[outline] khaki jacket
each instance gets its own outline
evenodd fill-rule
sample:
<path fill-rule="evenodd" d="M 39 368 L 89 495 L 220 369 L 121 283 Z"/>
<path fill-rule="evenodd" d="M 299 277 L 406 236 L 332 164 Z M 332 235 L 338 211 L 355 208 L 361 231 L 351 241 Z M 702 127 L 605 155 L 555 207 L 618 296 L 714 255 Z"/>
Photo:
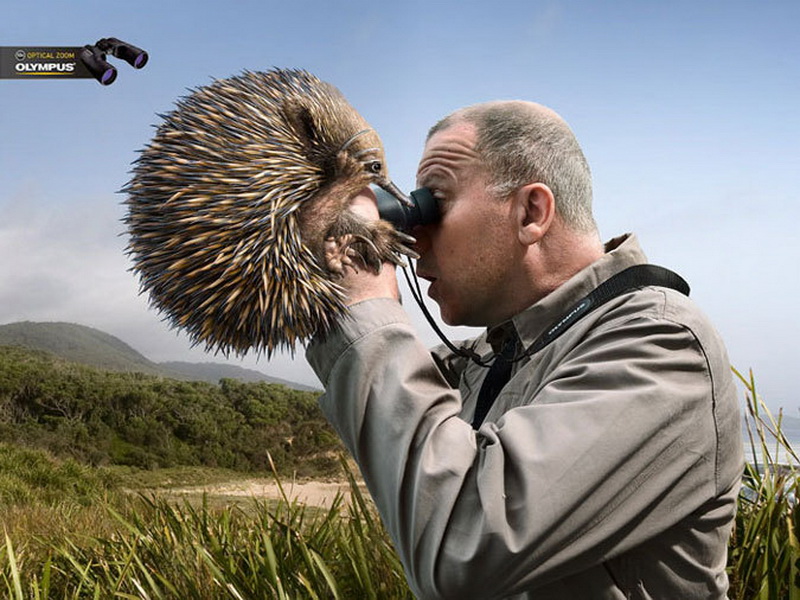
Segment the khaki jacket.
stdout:
<path fill-rule="evenodd" d="M 440 350 L 432 354 L 421 343 L 400 304 L 384 298 L 353 305 L 349 317 L 326 340 L 313 340 L 306 355 L 326 388 L 319 404 L 357 462 L 402 560 L 410 586 L 420 598 L 484 599 L 499 598 L 560 599 L 717 599 L 727 597 L 726 555 L 743 465 L 741 427 L 737 398 L 725 349 L 714 329 L 688 298 L 671 289 L 650 287 L 624 294 L 595 309 L 532 358 L 520 362 L 477 432 L 469 425 L 486 369 Z M 613 274 L 646 260 L 633 236 L 612 241 L 605 256 L 490 335 L 490 339 L 515 333 L 527 348 L 564 311 Z M 492 356 L 486 333 L 472 343 L 480 354 Z"/>

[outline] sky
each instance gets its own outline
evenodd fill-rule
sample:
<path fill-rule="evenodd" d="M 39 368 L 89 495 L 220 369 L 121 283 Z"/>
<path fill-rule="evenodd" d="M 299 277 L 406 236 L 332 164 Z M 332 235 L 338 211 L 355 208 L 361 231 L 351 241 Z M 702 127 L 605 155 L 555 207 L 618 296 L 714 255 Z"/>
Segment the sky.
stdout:
<path fill-rule="evenodd" d="M 114 334 L 151 359 L 229 362 L 306 384 L 319 385 L 300 348 L 293 355 L 226 357 L 203 352 L 147 305 L 127 255 L 122 188 L 130 177 L 131 164 L 179 98 L 216 79 L 276 67 L 305 69 L 337 86 L 382 137 L 392 178 L 402 188 L 410 191 L 428 127 L 462 105 L 497 99 L 529 99 L 553 108 L 571 123 L 593 171 L 595 213 L 603 239 L 635 231 L 651 262 L 679 271 L 691 284 L 693 297 L 725 338 L 732 364 L 741 371 L 753 370 L 760 393 L 769 406 L 800 417 L 798 381 L 800 222 L 800 1 L 472 1 L 380 2 L 313 0 L 250 1 L 18 2 L 1 2 L 0 46 L 80 46 L 113 36 L 147 50 L 151 59 L 142 71 L 110 58 L 120 74 L 110 87 L 91 80 L 0 80 L 0 324 L 22 321 L 69 321 Z M 408 309 L 429 346 L 438 341 L 406 293 Z M 475 330 L 443 328 L 455 340 L 477 334 Z"/>

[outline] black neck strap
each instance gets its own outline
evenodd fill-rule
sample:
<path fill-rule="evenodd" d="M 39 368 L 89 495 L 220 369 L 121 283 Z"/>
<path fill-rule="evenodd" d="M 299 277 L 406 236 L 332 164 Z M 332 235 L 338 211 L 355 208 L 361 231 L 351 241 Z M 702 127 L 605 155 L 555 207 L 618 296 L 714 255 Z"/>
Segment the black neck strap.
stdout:
<path fill-rule="evenodd" d="M 516 361 L 534 354 L 555 340 L 586 314 L 610 300 L 629 291 L 649 286 L 656 286 L 674 289 L 685 295 L 689 295 L 690 287 L 684 279 L 674 272 L 659 266 L 649 264 L 633 265 L 605 281 L 565 312 L 548 328 L 539 336 L 533 344 L 512 360 Z M 413 286 L 405 268 L 404 271 L 414 298 L 435 331 L 450 350 L 459 355 L 470 359 L 478 365 L 488 367 L 492 361 L 485 360 L 471 348 L 454 346 L 437 326 L 422 300 L 422 295 L 413 267 L 414 284 Z"/>
<path fill-rule="evenodd" d="M 674 289 L 687 296 L 691 293 L 688 283 L 679 275 L 665 268 L 649 264 L 643 264 L 630 267 L 613 276 L 601 284 L 557 319 L 552 326 L 545 330 L 524 353 L 529 356 L 539 351 L 559 337 L 581 318 L 591 311 L 612 299 L 629 291 L 649 286 L 656 286 Z"/>

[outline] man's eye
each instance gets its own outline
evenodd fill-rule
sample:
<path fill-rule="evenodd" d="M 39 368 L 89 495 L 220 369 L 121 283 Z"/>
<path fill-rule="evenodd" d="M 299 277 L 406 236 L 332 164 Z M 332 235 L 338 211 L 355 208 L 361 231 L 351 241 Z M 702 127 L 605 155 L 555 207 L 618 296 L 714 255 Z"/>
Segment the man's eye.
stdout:
<path fill-rule="evenodd" d="M 435 189 L 430 189 L 431 193 L 437 204 L 439 212 L 443 215 L 449 208 L 449 203 L 447 194 L 443 190 Z"/>
<path fill-rule="evenodd" d="M 434 197 L 438 200 L 442 200 L 445 198 L 445 194 L 443 190 L 442 189 L 429 186 L 426 186 L 429 191 L 433 197 Z"/>

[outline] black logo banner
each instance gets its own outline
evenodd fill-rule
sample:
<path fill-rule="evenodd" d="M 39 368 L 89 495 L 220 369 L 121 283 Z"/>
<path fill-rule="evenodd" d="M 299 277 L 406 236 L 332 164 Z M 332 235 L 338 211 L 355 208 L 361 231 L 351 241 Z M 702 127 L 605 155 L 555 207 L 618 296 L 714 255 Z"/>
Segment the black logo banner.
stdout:
<path fill-rule="evenodd" d="M 81 47 L 10 46 L 12 47 L 0 47 L 0 79 L 61 79 L 94 78 L 80 58 Z"/>

